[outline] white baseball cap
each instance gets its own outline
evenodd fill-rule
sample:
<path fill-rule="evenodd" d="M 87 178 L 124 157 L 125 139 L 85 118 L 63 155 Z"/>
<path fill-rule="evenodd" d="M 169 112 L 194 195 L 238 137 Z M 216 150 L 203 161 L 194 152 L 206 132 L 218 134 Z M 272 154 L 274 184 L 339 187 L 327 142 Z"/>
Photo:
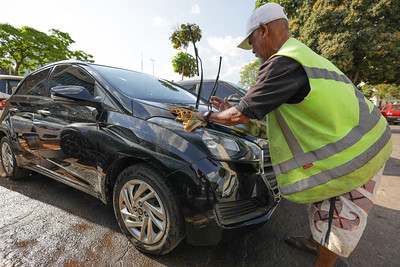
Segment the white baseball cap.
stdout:
<path fill-rule="evenodd" d="M 272 21 L 283 18 L 287 20 L 287 16 L 286 15 L 283 7 L 276 3 L 271 2 L 265 4 L 258 8 L 253 11 L 247 22 L 246 32 L 246 36 L 244 40 L 237 46 L 242 49 L 249 50 L 253 48 L 249 43 L 248 39 L 254 30 L 258 27 L 261 22 L 265 24 Z"/>

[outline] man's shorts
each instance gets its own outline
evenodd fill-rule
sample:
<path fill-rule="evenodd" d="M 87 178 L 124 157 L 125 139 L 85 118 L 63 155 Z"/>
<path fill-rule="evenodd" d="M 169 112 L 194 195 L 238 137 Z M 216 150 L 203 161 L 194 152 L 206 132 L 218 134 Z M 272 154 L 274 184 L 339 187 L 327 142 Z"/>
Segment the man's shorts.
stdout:
<path fill-rule="evenodd" d="M 328 228 L 328 223 L 330 203 L 330 199 L 319 202 L 309 204 L 308 209 L 311 232 L 314 240 L 340 256 L 347 258 L 357 245 L 367 224 L 367 218 L 371 208 L 380 182 L 384 166 L 372 179 L 362 186 L 349 192 L 336 197 L 335 207 L 333 217 L 329 238 L 329 243 L 325 245 L 325 239 Z"/>

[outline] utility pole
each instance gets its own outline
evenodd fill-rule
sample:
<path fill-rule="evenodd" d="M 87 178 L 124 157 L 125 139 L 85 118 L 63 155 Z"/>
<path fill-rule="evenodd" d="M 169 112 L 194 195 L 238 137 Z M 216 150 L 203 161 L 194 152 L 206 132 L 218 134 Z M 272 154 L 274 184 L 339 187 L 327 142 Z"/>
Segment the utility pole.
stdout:
<path fill-rule="evenodd" d="M 154 59 L 150 59 L 153 63 L 153 77 L 154 75 L 154 64 L 155 60 Z"/>
<path fill-rule="evenodd" d="M 143 74 L 143 52 L 141 55 L 141 71 Z"/>

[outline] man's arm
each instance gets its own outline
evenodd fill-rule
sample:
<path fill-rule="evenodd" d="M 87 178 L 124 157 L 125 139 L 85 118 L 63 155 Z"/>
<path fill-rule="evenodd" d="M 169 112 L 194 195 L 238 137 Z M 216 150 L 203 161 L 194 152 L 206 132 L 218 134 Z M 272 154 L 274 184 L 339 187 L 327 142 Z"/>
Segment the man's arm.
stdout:
<path fill-rule="evenodd" d="M 234 107 L 230 107 L 230 108 L 224 110 L 220 112 L 212 112 L 208 119 L 210 122 L 214 122 L 225 125 L 230 126 L 236 125 L 239 124 L 244 124 L 248 122 L 249 122 L 250 118 L 244 115 Z M 193 114 L 198 118 L 203 121 L 206 121 L 203 115 L 205 113 L 203 112 L 194 112 Z"/>

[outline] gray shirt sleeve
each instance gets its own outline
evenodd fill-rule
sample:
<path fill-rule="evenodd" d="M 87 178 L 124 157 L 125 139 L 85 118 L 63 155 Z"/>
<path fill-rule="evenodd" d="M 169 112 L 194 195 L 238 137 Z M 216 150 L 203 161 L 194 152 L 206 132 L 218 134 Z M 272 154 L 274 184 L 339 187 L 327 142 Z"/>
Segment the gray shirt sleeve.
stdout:
<path fill-rule="evenodd" d="M 270 112 L 277 108 L 284 103 L 292 104 L 299 103 L 306 97 L 310 90 L 309 82 L 305 71 L 301 64 L 295 60 L 284 56 L 275 56 L 265 62 L 260 68 L 258 75 L 257 83 L 249 89 L 248 93 L 244 96 L 236 107 L 236 109 L 246 116 L 252 119 L 262 119 Z"/>

